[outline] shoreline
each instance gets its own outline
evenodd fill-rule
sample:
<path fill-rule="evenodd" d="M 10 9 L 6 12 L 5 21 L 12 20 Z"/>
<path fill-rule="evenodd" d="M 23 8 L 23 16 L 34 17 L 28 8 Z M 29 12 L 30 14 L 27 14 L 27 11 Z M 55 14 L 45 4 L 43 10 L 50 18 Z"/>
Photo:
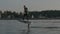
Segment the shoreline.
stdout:
<path fill-rule="evenodd" d="M 50 19 L 41 18 L 39 19 L 29 19 L 32 20 L 60 20 L 60 18 L 58 19 L 50 18 L 52 19 L 48 18 Z"/>
<path fill-rule="evenodd" d="M 34 18 L 29 19 L 31 18 L 27 19 L 30 20 L 60 20 L 60 18 L 38 18 L 40 19 Z M 10 18 L 12 19 L 8 18 L 0 18 L 0 20 L 21 20 L 23 18 Z"/>

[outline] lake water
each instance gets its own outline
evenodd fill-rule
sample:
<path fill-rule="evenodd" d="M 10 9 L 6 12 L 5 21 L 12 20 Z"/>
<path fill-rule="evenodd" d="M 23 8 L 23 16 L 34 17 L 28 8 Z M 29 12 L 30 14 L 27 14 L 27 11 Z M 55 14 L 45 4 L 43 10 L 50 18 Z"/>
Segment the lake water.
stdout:
<path fill-rule="evenodd" d="M 30 26 L 30 32 L 27 31 L 27 24 L 20 22 L 17 20 L 0 20 L 0 34 L 60 34 L 60 20 L 55 20 L 57 19 L 53 20 L 28 20 L 32 22 Z M 48 28 L 49 26 L 50 28 Z M 52 27 L 53 28 L 51 28 L 51 27 Z"/>

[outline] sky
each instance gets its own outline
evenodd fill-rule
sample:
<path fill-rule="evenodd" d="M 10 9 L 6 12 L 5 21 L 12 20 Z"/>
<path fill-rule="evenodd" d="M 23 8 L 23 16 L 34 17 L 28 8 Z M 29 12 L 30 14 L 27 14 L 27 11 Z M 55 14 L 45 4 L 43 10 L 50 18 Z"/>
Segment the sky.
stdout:
<path fill-rule="evenodd" d="M 24 4 L 25 5 L 27 6 L 29 11 L 35 11 L 48 10 L 60 10 L 60 0 L 0 0 L 0 10 L 9 10 L 14 11 L 21 12 L 25 11 L 23 9 Z"/>

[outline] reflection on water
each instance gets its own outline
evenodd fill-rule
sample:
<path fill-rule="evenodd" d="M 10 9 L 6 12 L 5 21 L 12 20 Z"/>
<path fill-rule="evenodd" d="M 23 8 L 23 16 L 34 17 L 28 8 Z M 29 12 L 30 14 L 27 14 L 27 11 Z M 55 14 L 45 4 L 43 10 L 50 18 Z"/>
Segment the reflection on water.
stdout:
<path fill-rule="evenodd" d="M 31 32 L 27 30 L 28 31 L 24 30 L 22 30 L 21 34 L 29 34 Z"/>
<path fill-rule="evenodd" d="M 59 22 L 60 22 L 60 20 L 39 20 L 37 21 L 37 20 L 34 21 L 32 20 L 32 22 L 35 22 L 33 24 L 31 24 L 30 31 L 28 31 L 28 29 L 27 29 L 27 24 L 19 22 L 17 20 L 0 20 L 0 34 L 60 34 L 60 23 Z M 56 21 L 56 22 L 55 21 Z M 55 23 L 54 23 L 55 22 Z"/>

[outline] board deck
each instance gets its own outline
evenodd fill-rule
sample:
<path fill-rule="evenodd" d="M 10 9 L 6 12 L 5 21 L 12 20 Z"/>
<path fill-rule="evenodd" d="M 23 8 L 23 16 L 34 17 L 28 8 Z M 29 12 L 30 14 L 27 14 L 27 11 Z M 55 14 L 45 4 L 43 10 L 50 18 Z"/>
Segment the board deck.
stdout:
<path fill-rule="evenodd" d="M 22 20 L 19 22 L 28 23 L 32 23 L 30 21 Z"/>

